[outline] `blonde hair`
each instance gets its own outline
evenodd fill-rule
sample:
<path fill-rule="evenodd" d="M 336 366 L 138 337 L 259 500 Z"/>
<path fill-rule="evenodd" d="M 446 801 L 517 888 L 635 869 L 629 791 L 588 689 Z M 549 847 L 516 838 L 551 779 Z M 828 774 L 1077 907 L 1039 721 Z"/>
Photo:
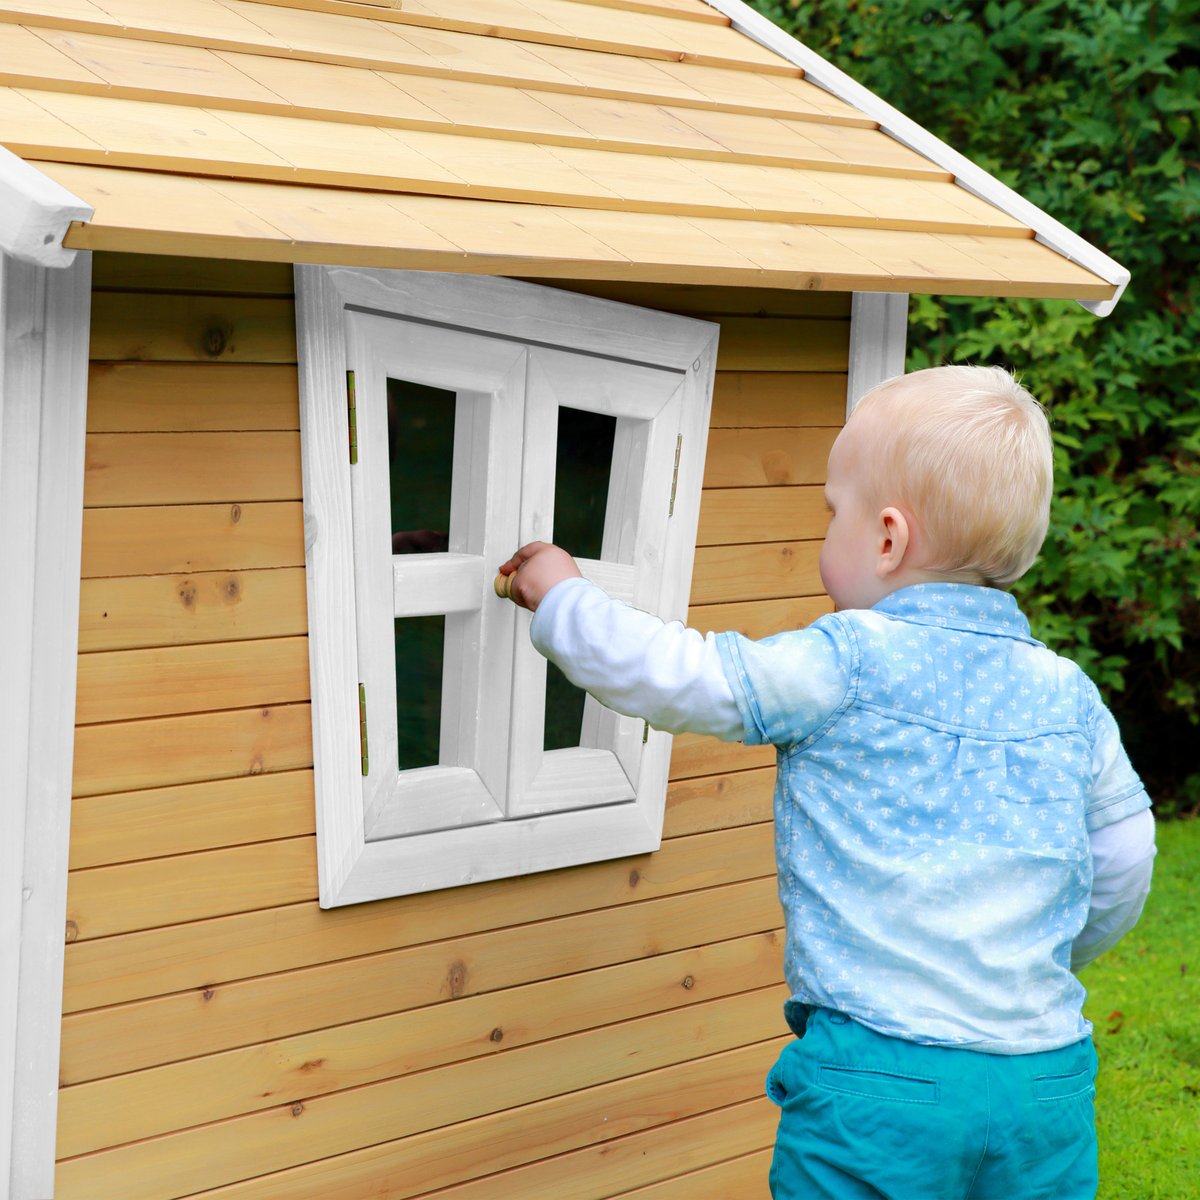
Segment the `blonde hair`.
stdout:
<path fill-rule="evenodd" d="M 1048 422 L 1042 407 L 1010 372 L 999 367 L 946 366 L 914 372 L 879 384 L 862 398 L 849 419 L 854 425 L 870 419 L 875 428 L 864 452 L 865 487 L 882 504 L 894 503 L 906 509 L 922 528 L 931 550 L 930 570 L 1001 586 L 1014 582 L 1031 566 L 1047 533 L 1052 485 L 1052 447 Z"/>

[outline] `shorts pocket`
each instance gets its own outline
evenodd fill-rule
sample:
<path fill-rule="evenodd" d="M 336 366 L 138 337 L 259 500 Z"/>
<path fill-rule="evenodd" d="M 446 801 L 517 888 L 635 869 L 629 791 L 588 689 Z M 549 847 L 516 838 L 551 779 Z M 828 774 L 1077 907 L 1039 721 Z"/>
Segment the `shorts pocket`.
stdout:
<path fill-rule="evenodd" d="M 1072 1073 L 1057 1075 L 1047 1075 L 1034 1077 L 1032 1081 L 1033 1098 L 1037 1101 L 1053 1101 L 1094 1094 L 1092 1074 L 1091 1069 L 1084 1069 Z"/>
<path fill-rule="evenodd" d="M 938 1080 L 886 1071 L 822 1064 L 817 1075 L 817 1086 L 839 1093 L 866 1097 L 877 1100 L 887 1100 L 905 1103 L 935 1105 L 939 1103 L 940 1089 Z"/>

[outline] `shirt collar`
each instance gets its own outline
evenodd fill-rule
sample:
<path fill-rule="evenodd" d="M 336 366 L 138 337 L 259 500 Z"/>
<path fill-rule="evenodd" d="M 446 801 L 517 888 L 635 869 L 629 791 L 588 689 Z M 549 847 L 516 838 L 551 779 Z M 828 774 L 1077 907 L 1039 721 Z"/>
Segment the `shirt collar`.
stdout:
<path fill-rule="evenodd" d="M 927 583 L 908 586 L 891 593 L 878 602 L 872 610 L 910 622 L 945 628 L 1012 637 L 1037 645 L 1042 645 L 1031 634 L 1029 623 L 1011 594 L 997 589 L 969 584 Z"/>

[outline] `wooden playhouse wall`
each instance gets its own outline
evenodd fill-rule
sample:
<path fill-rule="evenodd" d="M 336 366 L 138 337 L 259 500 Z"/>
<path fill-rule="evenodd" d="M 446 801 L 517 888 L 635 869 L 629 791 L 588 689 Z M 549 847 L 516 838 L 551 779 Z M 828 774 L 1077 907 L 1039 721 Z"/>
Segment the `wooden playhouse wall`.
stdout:
<path fill-rule="evenodd" d="M 439 1196 L 440 1200 L 560 1200 L 623 1196 L 663 1200 L 764 1196 L 775 1112 L 761 1096 L 763 1076 L 786 1036 L 770 809 L 773 774 L 769 753 L 692 737 L 677 738 L 662 850 L 652 855 L 325 912 L 317 908 L 294 314 L 290 267 L 97 254 L 93 319 L 76 742 L 60 1094 L 57 1200 L 296 1200 Z M 825 520 L 819 487 L 828 446 L 844 413 L 849 298 L 611 285 L 585 290 L 721 320 L 723 326 L 690 621 L 762 635 L 826 611 L 815 564 Z"/>

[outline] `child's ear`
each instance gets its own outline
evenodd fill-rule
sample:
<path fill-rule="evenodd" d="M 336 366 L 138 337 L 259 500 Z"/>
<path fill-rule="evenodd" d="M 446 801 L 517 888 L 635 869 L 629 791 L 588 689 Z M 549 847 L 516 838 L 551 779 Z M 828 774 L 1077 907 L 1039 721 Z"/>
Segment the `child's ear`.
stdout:
<path fill-rule="evenodd" d="M 895 507 L 886 507 L 879 515 L 879 534 L 880 538 L 876 572 L 880 579 L 885 579 L 897 571 L 903 563 L 910 546 L 910 526 L 905 514 Z"/>

